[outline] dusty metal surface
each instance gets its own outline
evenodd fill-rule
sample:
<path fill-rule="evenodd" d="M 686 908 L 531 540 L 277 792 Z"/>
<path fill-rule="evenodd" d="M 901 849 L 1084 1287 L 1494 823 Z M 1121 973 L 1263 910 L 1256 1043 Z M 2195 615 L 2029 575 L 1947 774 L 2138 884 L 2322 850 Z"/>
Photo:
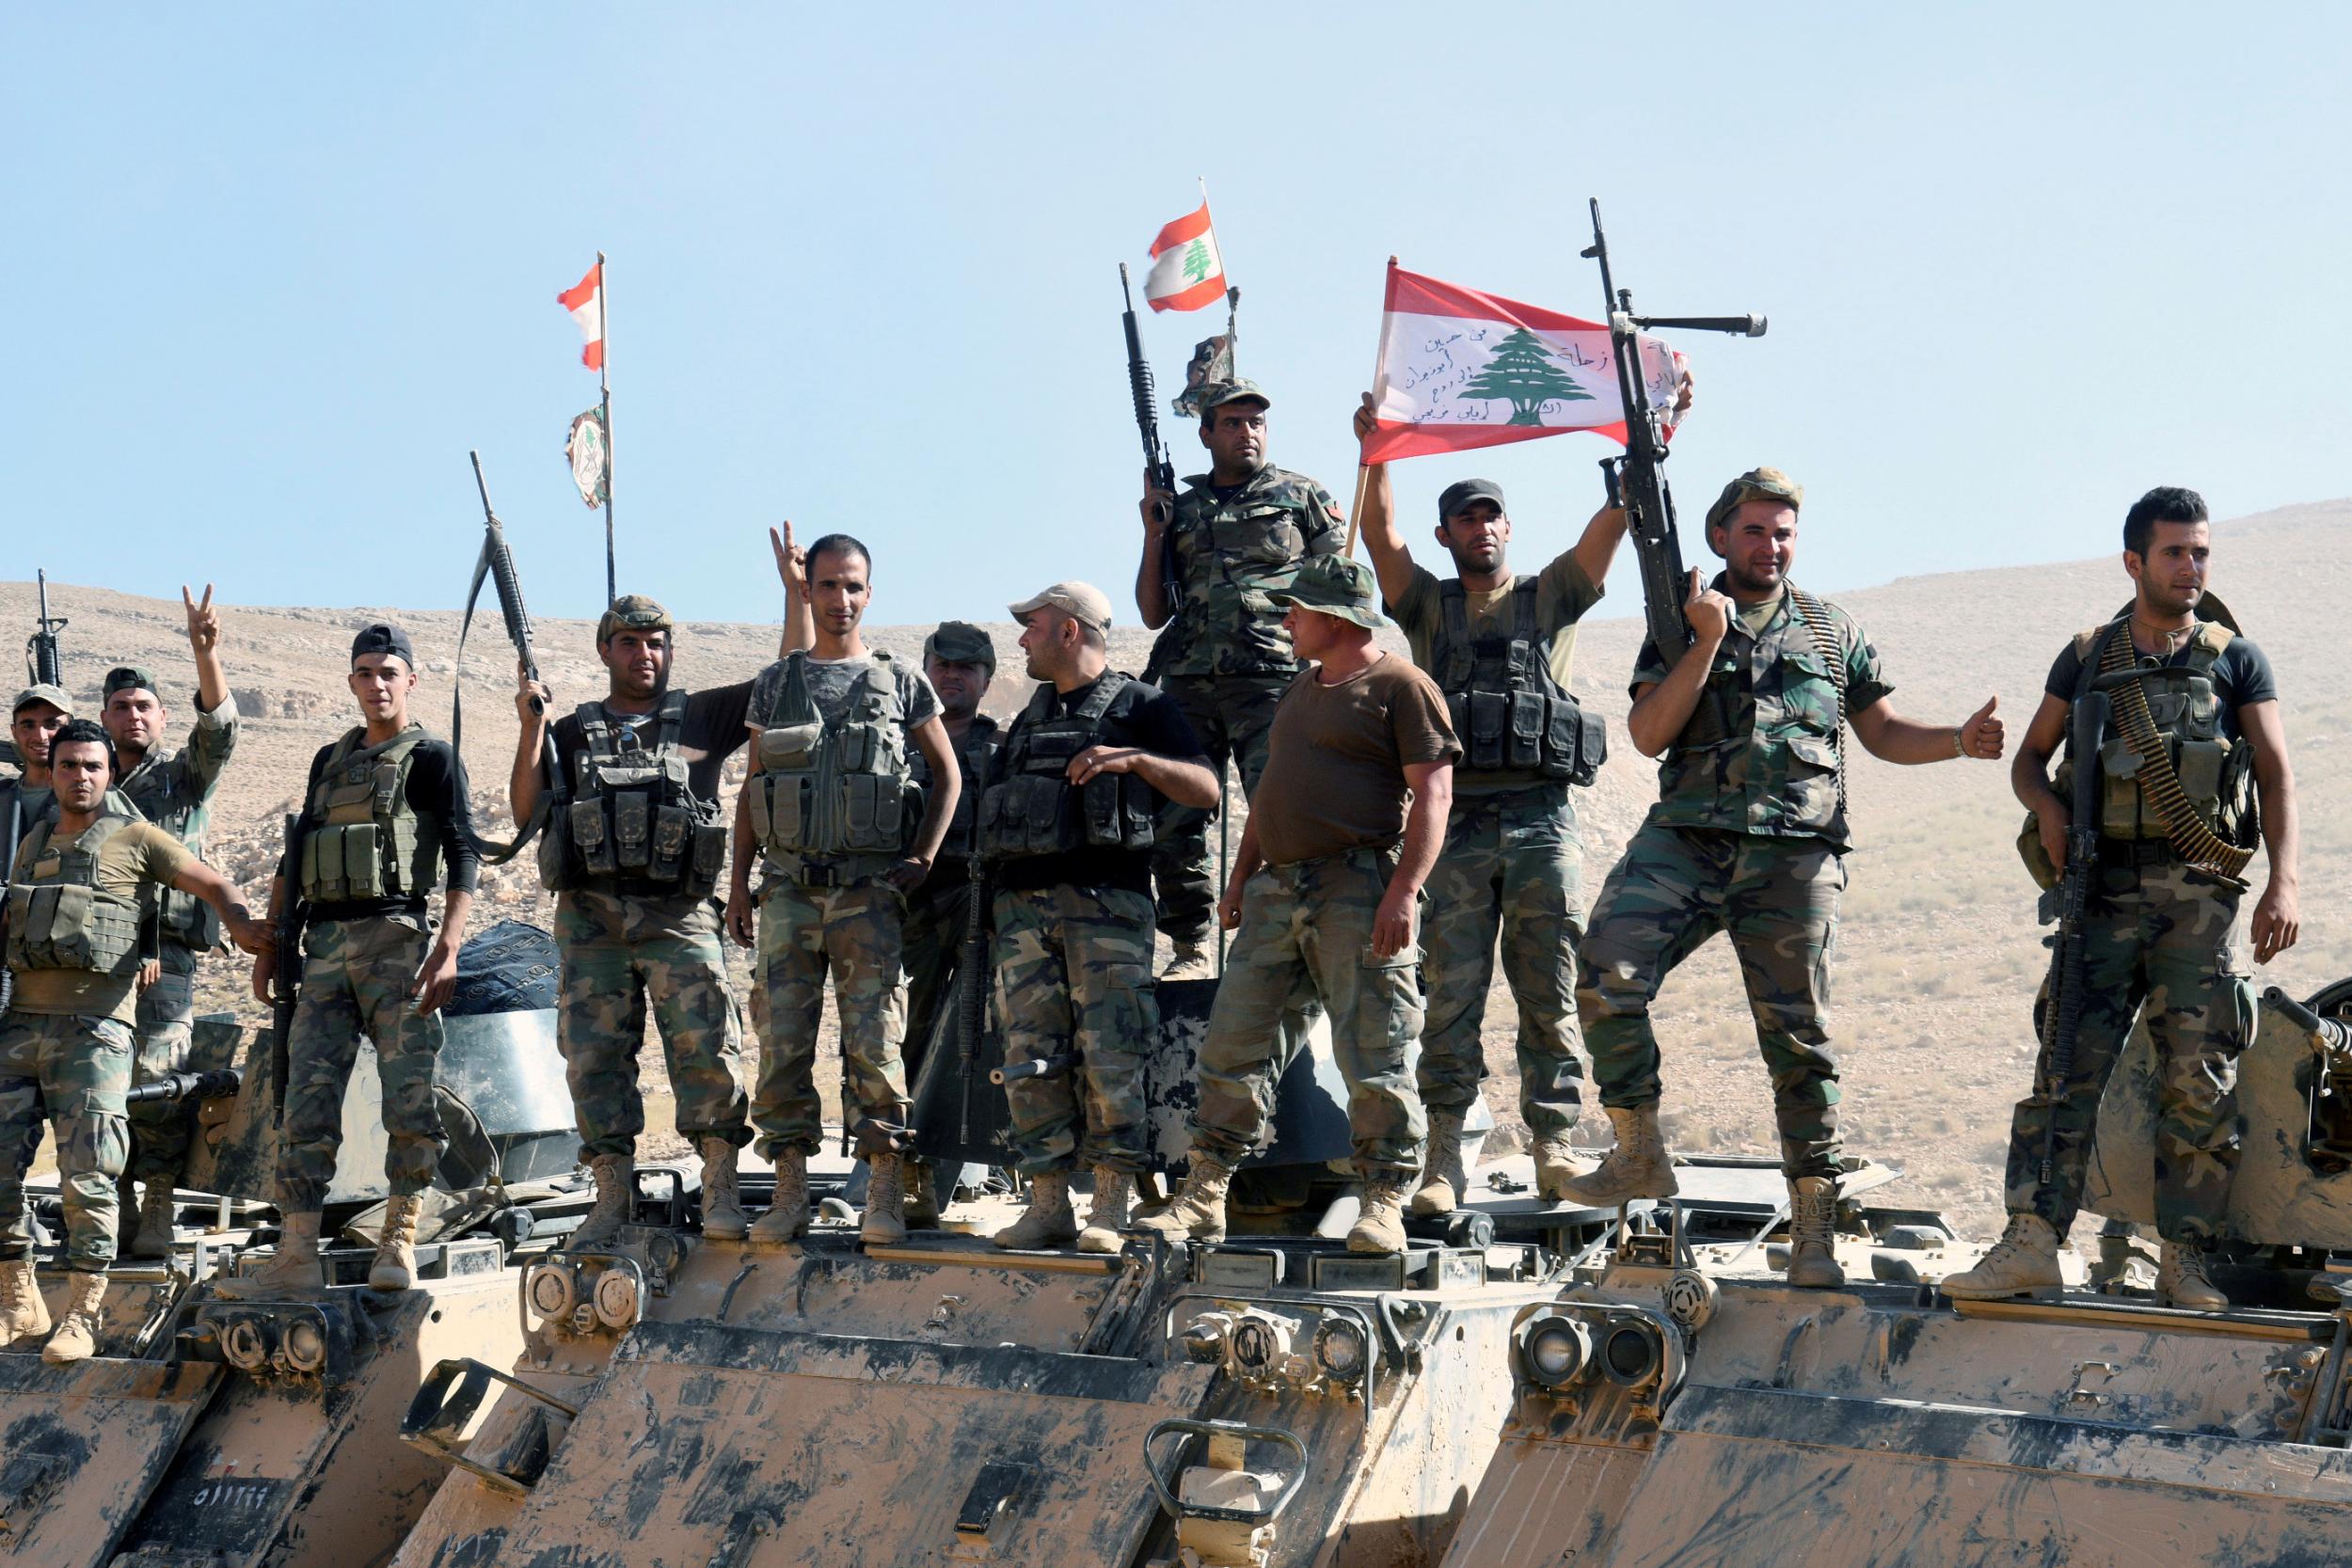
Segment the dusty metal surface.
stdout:
<path fill-rule="evenodd" d="M 228 1373 L 222 1367 L 98 1357 L 68 1368 L 51 1368 L 35 1355 L 0 1354 L 0 1561 L 60 1568 L 110 1564 L 126 1530 Z"/>

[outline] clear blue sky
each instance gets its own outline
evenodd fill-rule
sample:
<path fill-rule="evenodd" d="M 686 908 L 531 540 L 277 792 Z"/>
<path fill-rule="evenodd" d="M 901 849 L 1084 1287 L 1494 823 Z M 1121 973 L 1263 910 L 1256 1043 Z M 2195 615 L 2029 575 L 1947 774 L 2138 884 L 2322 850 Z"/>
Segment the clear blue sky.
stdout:
<path fill-rule="evenodd" d="M 480 532 L 465 452 L 480 447 L 538 613 L 590 615 L 601 594 L 600 525 L 570 490 L 560 442 L 596 388 L 554 294 L 609 251 L 621 578 L 692 619 L 771 619 L 779 603 L 761 530 L 775 519 L 858 532 L 876 549 L 879 621 L 985 616 L 1057 577 L 1089 578 L 1129 610 L 1138 462 L 1120 361 L 1115 272 L 1207 182 L 1242 312 L 1242 367 L 1274 395 L 1274 456 L 1349 499 L 1355 459 L 1346 417 L 1374 358 L 1383 261 L 1570 311 L 1595 308 L 1583 198 L 1601 197 L 1624 281 L 1660 313 L 1768 312 L 1767 339 L 1687 341 L 1703 390 L 1673 466 L 1691 514 L 1736 469 L 1776 462 L 1809 486 L 1799 578 L 1830 591 L 1903 575 L 2107 551 L 2124 506 L 2153 483 L 2194 484 L 2223 516 L 2344 494 L 2352 257 L 2352 13 L 2340 7 L 1026 7 L 491 6 L 12 8 L 0 24 L 0 271 L 11 307 L 0 408 L 8 578 L 52 577 L 158 595 L 212 578 L 230 602 L 449 607 L 459 600 Z M 1567 542 L 1597 499 L 1598 439 L 1576 436 L 1398 467 L 1399 500 L 1418 540 L 1443 483 L 1482 471 L 1507 487 L 1522 565 Z M 1164 384 L 1221 311 L 1145 322 Z M 1621 567 L 1609 610 L 1632 613 L 1638 583 Z M 1181 472 L 1199 448 L 1171 420 Z"/>

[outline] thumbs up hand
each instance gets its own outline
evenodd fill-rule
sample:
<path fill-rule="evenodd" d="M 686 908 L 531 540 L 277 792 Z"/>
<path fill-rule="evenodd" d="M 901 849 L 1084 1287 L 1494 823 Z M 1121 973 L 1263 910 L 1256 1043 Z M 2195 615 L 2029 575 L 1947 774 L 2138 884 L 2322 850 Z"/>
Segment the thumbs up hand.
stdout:
<path fill-rule="evenodd" d="M 1995 713 L 1998 698 L 1994 694 L 1957 729 L 1956 737 L 1960 753 L 1968 757 L 1994 761 L 2002 756 L 2005 747 L 2005 726 Z"/>

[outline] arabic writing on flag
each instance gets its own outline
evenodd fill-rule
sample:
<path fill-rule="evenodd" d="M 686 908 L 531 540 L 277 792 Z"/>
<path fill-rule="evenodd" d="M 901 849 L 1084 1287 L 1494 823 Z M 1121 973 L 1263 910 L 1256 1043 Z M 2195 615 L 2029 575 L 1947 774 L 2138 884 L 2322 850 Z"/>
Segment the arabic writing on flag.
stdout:
<path fill-rule="evenodd" d="M 1375 430 L 1363 445 L 1362 461 L 1369 464 L 1436 452 L 1461 451 L 1578 431 L 1626 440 L 1625 415 L 1608 326 L 1409 273 L 1392 264 L 1389 268 L 1375 398 Z M 1662 410 L 1674 407 L 1682 379 L 1682 360 L 1665 342 L 1645 334 L 1638 338 L 1643 376 L 1650 404 Z"/>
<path fill-rule="evenodd" d="M 558 301 L 572 316 L 586 341 L 581 361 L 588 369 L 602 371 L 604 351 L 604 317 L 601 273 L 602 262 L 600 259 L 576 286 L 559 293 Z"/>
<path fill-rule="evenodd" d="M 1197 211 L 1164 227 L 1149 249 L 1152 263 L 1143 284 L 1147 301 L 1153 311 L 1199 309 L 1221 298 L 1227 291 L 1221 259 L 1211 224 L 1206 199 Z"/>

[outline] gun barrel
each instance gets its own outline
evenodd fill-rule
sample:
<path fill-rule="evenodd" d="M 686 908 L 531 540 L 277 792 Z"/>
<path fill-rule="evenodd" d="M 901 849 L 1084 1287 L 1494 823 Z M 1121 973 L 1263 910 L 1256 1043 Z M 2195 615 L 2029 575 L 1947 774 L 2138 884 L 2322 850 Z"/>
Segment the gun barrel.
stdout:
<path fill-rule="evenodd" d="M 1748 337 L 1766 336 L 1768 322 L 1766 317 L 1751 314 L 1733 316 L 1683 317 L 1639 316 L 1632 318 L 1635 325 L 1645 329 L 1653 327 L 1711 331 Z"/>
<path fill-rule="evenodd" d="M 239 1092 L 243 1081 L 241 1072 L 234 1069 L 221 1069 L 199 1072 L 173 1070 L 130 1089 L 125 1098 L 128 1104 L 230 1097 Z"/>
<path fill-rule="evenodd" d="M 1074 1053 L 1065 1053 L 1020 1064 L 1010 1065 L 993 1069 L 990 1075 L 992 1083 L 999 1085 L 1021 1080 L 1058 1076 L 1066 1072 L 1076 1064 L 1078 1058 Z"/>

